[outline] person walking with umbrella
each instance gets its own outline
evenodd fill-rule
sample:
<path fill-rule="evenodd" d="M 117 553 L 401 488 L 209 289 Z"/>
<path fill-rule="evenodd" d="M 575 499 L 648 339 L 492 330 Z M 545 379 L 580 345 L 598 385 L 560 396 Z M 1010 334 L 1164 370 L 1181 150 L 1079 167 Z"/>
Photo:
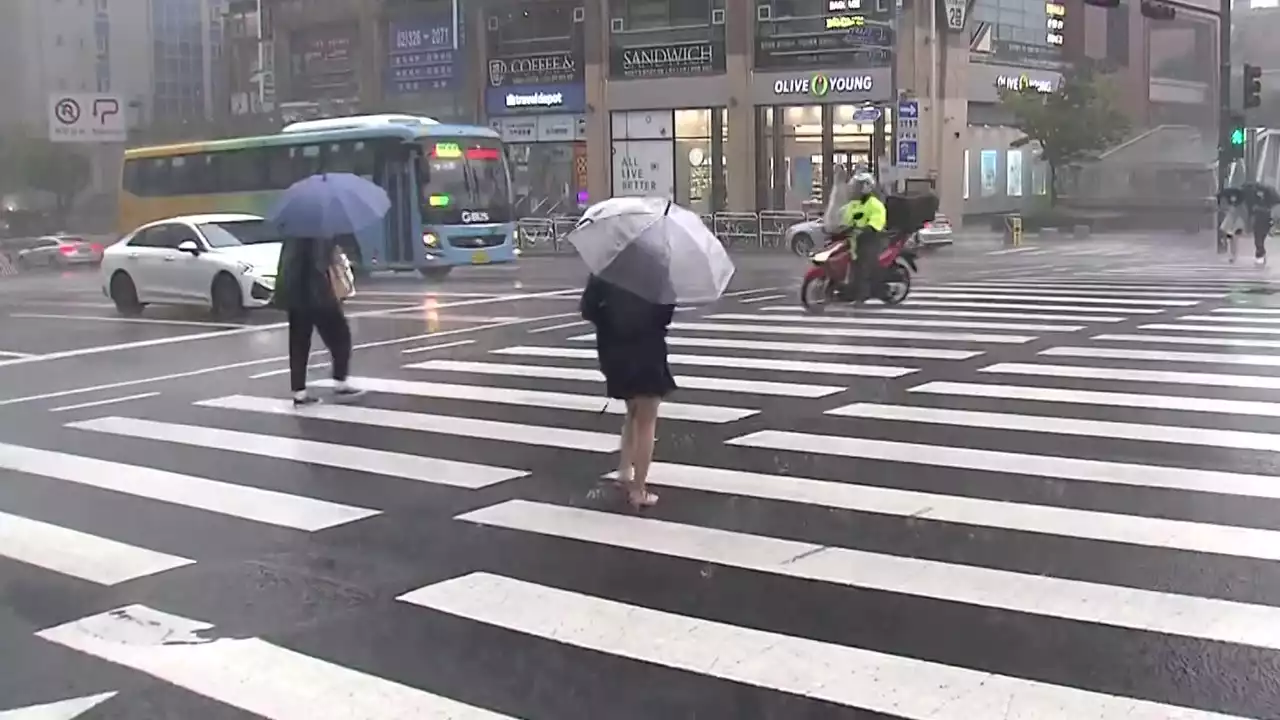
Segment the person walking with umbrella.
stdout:
<path fill-rule="evenodd" d="M 316 404 L 320 400 L 308 392 L 306 383 L 313 331 L 318 333 L 331 355 L 335 401 L 349 401 L 365 394 L 348 382 L 353 340 L 342 301 L 355 293 L 349 264 L 336 239 L 377 223 L 390 208 L 389 198 L 380 187 L 358 176 L 339 173 L 311 176 L 296 183 L 284 192 L 266 219 L 283 237 L 272 303 L 288 315 L 290 380 L 294 407 Z"/>
<path fill-rule="evenodd" d="M 666 333 L 677 305 L 711 302 L 723 293 L 735 269 L 717 238 L 710 233 L 697 215 L 664 199 L 616 198 L 595 205 L 587 211 L 568 237 L 592 273 L 580 302 L 582 317 L 596 327 L 597 354 L 609 397 L 626 401 L 626 413 L 621 432 L 617 480 L 631 506 L 637 509 L 654 506 L 659 497 L 647 489 L 646 480 L 653 457 L 661 400 L 677 388 L 667 361 Z"/>

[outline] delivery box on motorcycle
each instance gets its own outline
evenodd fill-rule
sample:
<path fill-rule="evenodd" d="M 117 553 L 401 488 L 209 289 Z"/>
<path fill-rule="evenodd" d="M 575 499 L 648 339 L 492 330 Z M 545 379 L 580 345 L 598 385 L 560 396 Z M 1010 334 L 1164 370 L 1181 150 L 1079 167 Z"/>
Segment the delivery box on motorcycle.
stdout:
<path fill-rule="evenodd" d="M 911 234 L 919 231 L 929 222 L 934 221 L 939 207 L 939 199 L 934 193 L 906 195 L 890 195 L 884 199 L 886 211 L 886 229 L 897 234 Z"/>

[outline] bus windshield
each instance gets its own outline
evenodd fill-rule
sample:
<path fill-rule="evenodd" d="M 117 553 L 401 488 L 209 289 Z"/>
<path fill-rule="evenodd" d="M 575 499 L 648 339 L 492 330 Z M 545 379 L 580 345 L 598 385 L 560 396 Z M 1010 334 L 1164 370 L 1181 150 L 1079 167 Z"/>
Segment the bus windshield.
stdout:
<path fill-rule="evenodd" d="M 423 214 L 430 222 L 445 223 L 509 222 L 513 221 L 507 165 L 502 143 L 481 138 L 432 139 L 425 144 L 419 174 Z"/>

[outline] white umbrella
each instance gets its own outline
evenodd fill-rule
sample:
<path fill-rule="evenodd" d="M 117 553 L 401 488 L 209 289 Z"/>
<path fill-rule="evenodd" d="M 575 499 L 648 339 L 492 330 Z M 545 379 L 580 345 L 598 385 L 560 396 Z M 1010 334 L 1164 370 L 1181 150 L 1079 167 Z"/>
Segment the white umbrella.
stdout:
<path fill-rule="evenodd" d="M 589 208 L 567 237 L 592 273 L 649 301 L 660 304 L 696 304 L 714 301 L 722 295 L 734 272 L 733 264 L 721 243 L 696 214 L 665 199 L 656 198 L 622 197 L 603 201 Z"/>

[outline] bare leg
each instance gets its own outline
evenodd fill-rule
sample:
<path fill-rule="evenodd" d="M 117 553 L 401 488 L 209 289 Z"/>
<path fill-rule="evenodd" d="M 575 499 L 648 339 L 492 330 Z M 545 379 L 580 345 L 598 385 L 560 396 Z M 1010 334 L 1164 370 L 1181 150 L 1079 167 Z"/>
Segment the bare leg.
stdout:
<path fill-rule="evenodd" d="M 636 507 L 647 507 L 655 505 L 659 496 L 647 491 L 646 481 L 654 450 L 657 418 L 661 397 L 643 397 L 634 400 L 634 421 L 632 429 L 633 454 L 632 459 L 634 474 L 629 489 L 629 502 Z"/>
<path fill-rule="evenodd" d="M 619 483 L 630 483 L 633 477 L 635 424 L 636 414 L 636 400 L 626 400 L 627 411 L 623 421 L 620 440 L 619 458 L 617 478 Z"/>

